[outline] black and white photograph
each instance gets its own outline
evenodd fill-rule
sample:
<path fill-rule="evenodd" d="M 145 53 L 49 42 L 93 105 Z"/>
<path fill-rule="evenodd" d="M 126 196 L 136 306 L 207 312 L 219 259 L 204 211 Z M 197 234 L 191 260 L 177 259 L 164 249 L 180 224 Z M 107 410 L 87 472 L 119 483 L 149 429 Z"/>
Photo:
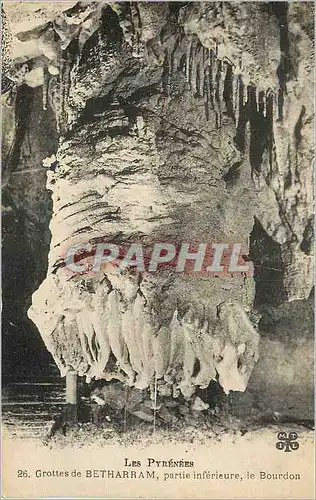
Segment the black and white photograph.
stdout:
<path fill-rule="evenodd" d="M 2 241 L 2 498 L 269 498 L 313 499 L 314 493 L 314 189 L 313 185 L 315 66 L 314 1 L 139 1 L 133 2 L 4 0 L 1 5 Z"/>

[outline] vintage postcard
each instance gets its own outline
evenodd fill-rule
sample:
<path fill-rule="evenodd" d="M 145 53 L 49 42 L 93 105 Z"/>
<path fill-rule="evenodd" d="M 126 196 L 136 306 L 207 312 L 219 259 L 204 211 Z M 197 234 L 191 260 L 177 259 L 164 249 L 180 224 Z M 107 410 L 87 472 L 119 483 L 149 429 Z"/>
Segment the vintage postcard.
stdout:
<path fill-rule="evenodd" d="M 2 1 L 2 430 L 2 498 L 103 498 L 314 499 L 314 322 L 313 261 L 314 49 L 314 3 L 306 1 L 134 2 L 74 1 Z"/>

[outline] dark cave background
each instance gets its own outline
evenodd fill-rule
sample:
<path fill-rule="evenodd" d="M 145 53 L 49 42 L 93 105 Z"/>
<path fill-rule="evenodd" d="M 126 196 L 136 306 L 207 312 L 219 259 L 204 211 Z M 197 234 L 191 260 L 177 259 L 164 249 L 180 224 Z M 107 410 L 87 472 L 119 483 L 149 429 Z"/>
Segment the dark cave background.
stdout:
<path fill-rule="evenodd" d="M 57 136 L 54 115 L 51 109 L 43 110 L 42 88 L 32 89 L 25 85 L 18 90 L 15 106 L 16 114 L 16 136 L 5 165 L 3 179 L 7 181 L 2 190 L 2 205 L 4 209 L 2 213 L 2 289 L 3 299 L 2 322 L 2 373 L 4 384 L 8 377 L 22 379 L 37 375 L 57 374 L 58 371 L 35 325 L 28 319 L 27 311 L 31 303 L 31 297 L 46 275 L 50 237 L 49 224 L 52 213 L 52 206 L 50 194 L 46 189 L 46 171 L 42 164 L 44 158 L 53 154 L 57 147 Z"/>

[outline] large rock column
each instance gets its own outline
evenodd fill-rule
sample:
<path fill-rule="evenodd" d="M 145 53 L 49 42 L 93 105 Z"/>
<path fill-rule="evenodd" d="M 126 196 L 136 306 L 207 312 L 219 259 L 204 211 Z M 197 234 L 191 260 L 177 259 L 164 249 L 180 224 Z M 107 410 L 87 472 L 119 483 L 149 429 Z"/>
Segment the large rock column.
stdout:
<path fill-rule="evenodd" d="M 34 296 L 29 315 L 37 325 L 62 374 L 75 370 L 88 378 L 117 378 L 138 388 L 155 387 L 161 392 L 191 396 L 197 387 L 207 387 L 210 381 L 217 378 L 224 389 L 244 391 L 258 354 L 258 335 L 253 325 L 254 279 L 246 276 L 221 277 L 173 272 L 173 268 L 164 268 L 153 274 L 134 272 L 131 268 L 120 273 L 108 266 L 96 275 L 71 275 L 64 265 L 65 253 L 77 243 L 96 243 L 103 239 L 122 245 L 143 243 L 150 247 L 156 242 L 189 243 L 221 242 L 248 245 L 255 217 L 281 248 L 284 271 L 283 285 L 287 299 L 307 296 L 311 287 L 308 230 L 311 212 L 307 188 L 300 197 L 292 177 L 283 185 L 283 159 L 292 143 L 293 126 L 286 114 L 287 107 L 298 110 L 295 148 L 307 157 L 301 137 L 304 126 L 309 135 L 308 92 L 300 95 L 302 75 L 309 71 L 297 62 L 295 78 L 289 68 L 289 32 L 284 20 L 295 23 L 295 12 L 275 9 L 266 4 L 232 4 L 224 3 L 192 4 L 181 7 L 176 4 L 91 4 L 73 7 L 43 29 L 22 34 L 23 43 L 35 37 L 40 54 L 33 53 L 32 66 L 25 78 L 29 85 L 43 85 L 47 105 L 55 109 L 60 137 L 57 156 L 48 160 L 48 186 L 53 200 L 52 236 L 47 277 Z M 309 279 L 305 292 L 288 276 L 294 265 L 295 274 Z M 294 26 L 304 43 L 309 39 L 304 27 Z M 300 182 L 308 183 L 310 171 L 307 163 Z M 305 220 L 303 225 L 297 223 L 296 212 Z M 299 83 L 288 84 L 291 78 Z"/>

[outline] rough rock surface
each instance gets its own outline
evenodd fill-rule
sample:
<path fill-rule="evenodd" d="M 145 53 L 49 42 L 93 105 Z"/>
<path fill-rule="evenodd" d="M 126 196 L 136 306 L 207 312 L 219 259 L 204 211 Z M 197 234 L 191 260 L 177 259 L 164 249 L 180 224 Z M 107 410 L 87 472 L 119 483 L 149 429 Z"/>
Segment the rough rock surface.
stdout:
<path fill-rule="evenodd" d="M 313 329 L 314 309 L 314 296 L 307 300 L 291 302 L 285 302 L 277 308 L 273 306 L 265 306 L 262 310 L 262 318 L 260 322 L 260 362 L 256 363 L 245 394 L 234 394 L 232 400 L 232 412 L 240 416 L 247 415 L 255 418 L 263 414 L 274 422 L 286 418 L 290 421 L 314 421 L 314 372 L 313 368 L 314 358 L 314 334 Z"/>
<path fill-rule="evenodd" d="M 62 13 L 48 12 L 47 24 L 21 32 L 14 30 L 16 40 L 10 77 L 18 85 L 43 88 L 43 106 L 54 110 L 59 137 L 58 147 L 48 164 L 47 188 L 52 192 L 53 214 L 50 226 L 52 236 L 47 277 L 34 295 L 29 315 L 36 324 L 63 375 L 73 368 L 88 378 L 117 378 L 140 389 L 147 388 L 169 394 L 170 390 L 190 398 L 197 387 L 203 388 L 216 378 L 225 390 L 244 391 L 258 354 L 259 337 L 253 323 L 255 302 L 264 301 L 269 293 L 264 284 L 265 266 L 278 276 L 273 292 L 278 302 L 305 299 L 309 296 L 312 285 L 312 206 L 313 52 L 312 5 L 308 3 L 230 3 L 226 2 L 171 4 L 152 3 L 110 4 L 91 2 L 74 4 Z M 152 275 L 138 275 L 129 271 L 119 274 L 107 267 L 100 276 L 70 276 L 63 266 L 67 249 L 81 242 L 97 242 L 101 237 L 121 244 L 142 243 L 150 245 L 157 241 L 186 242 L 216 241 L 251 245 L 250 254 L 256 265 L 254 278 L 240 276 L 219 278 L 180 274 L 164 269 Z M 271 245 L 278 255 L 278 269 L 261 257 L 270 253 Z"/>

